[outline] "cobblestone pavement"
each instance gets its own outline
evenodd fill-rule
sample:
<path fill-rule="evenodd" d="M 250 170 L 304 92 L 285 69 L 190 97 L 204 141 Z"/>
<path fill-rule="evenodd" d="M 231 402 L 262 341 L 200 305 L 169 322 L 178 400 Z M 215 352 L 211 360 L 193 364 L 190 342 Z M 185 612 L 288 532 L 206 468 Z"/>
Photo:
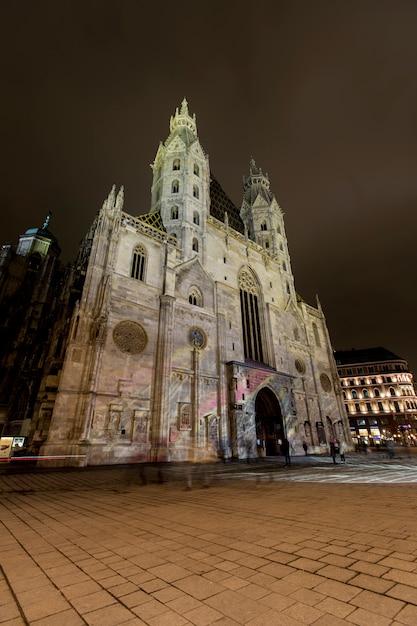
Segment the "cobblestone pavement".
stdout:
<path fill-rule="evenodd" d="M 282 463 L 216 465 L 210 475 L 210 489 L 201 489 L 203 476 L 196 470 L 192 489 L 186 492 L 186 468 L 153 468 L 144 477 L 136 467 L 0 474 L 0 625 L 70 626 L 84 624 L 95 626 L 166 625 L 294 625 L 337 626 L 342 624 L 377 625 L 417 625 L 417 532 L 416 457 L 385 459 L 377 455 L 351 456 L 346 465 L 334 466 L 329 457 L 294 459 L 291 469 L 282 468 Z"/>

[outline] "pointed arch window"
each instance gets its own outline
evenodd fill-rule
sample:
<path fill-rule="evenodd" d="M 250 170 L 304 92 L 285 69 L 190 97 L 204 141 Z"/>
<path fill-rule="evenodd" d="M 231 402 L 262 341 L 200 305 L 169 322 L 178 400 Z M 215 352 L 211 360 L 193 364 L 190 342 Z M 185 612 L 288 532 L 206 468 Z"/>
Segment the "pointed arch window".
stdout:
<path fill-rule="evenodd" d="M 199 225 L 199 213 L 196 211 L 194 211 L 193 216 L 193 223 L 197 225 Z"/>
<path fill-rule="evenodd" d="M 174 205 L 171 210 L 171 219 L 175 220 L 178 219 L 179 215 L 179 213 L 178 206 Z"/>
<path fill-rule="evenodd" d="M 197 306 L 201 307 L 203 306 L 203 302 L 202 295 L 200 291 L 197 287 L 193 286 L 190 290 L 189 295 L 189 303 L 193 305 L 193 306 Z"/>
<path fill-rule="evenodd" d="M 179 182 L 178 180 L 174 180 L 172 183 L 171 189 L 172 193 L 179 193 Z"/>
<path fill-rule="evenodd" d="M 173 164 L 173 168 L 171 168 L 175 171 L 179 171 L 181 163 L 180 164 L 180 159 L 176 158 L 178 159 L 174 159 Z"/>
<path fill-rule="evenodd" d="M 199 167 L 197 163 L 194 163 L 194 174 L 197 176 L 199 176 Z"/>
<path fill-rule="evenodd" d="M 312 326 L 313 327 L 313 331 L 316 344 L 317 347 L 321 347 L 321 344 L 318 329 L 316 324 L 314 322 Z"/>
<path fill-rule="evenodd" d="M 137 245 L 134 250 L 133 253 L 130 276 L 135 279 L 140 281 L 144 281 L 145 273 L 146 255 L 146 251 L 143 245 Z"/>
<path fill-rule="evenodd" d="M 193 188 L 193 197 L 197 198 L 198 200 L 199 196 L 199 189 L 197 185 L 194 185 Z"/>
<path fill-rule="evenodd" d="M 240 300 L 244 351 L 245 359 L 264 362 L 264 355 L 259 304 L 259 298 L 260 294 L 259 287 L 253 275 L 247 267 L 240 272 L 239 279 Z"/>
<path fill-rule="evenodd" d="M 265 221 L 261 223 L 261 231 L 266 231 L 267 229 L 267 225 Z"/>
<path fill-rule="evenodd" d="M 193 238 L 192 243 L 192 249 L 193 251 L 197 252 L 199 251 L 199 247 L 198 240 L 195 238 Z"/>

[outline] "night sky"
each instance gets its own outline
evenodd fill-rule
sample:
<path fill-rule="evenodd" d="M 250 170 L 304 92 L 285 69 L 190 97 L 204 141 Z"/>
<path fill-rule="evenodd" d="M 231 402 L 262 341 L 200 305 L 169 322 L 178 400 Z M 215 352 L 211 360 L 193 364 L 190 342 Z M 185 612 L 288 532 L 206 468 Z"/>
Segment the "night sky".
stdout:
<path fill-rule="evenodd" d="M 417 377 L 416 303 L 417 163 L 417 2 L 413 0 L 246 0 L 145 2 L 141 0 L 4 0 L 0 1 L 1 43 L 0 243 L 13 242 L 28 228 L 40 227 L 51 210 L 50 230 L 59 238 L 64 262 L 74 260 L 78 245 L 113 184 L 125 186 L 125 211 L 134 215 L 149 212 L 152 160 L 169 132 L 169 119 L 185 96 L 197 118 L 199 138 L 210 159 L 211 170 L 236 205 L 242 204 L 242 176 L 248 174 L 250 157 L 270 176 L 272 190 L 285 214 L 286 229 L 297 291 L 311 305 L 318 293 L 327 321 L 334 350 L 383 346 L 406 359 Z"/>

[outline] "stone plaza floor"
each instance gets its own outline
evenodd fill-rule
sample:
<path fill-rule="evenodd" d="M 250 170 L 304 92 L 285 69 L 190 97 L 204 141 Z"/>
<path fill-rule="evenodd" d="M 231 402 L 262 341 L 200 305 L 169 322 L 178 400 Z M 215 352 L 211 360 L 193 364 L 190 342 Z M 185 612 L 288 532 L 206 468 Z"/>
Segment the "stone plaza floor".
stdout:
<path fill-rule="evenodd" d="M 294 625 L 336 626 L 347 623 L 370 626 L 417 625 L 417 457 L 392 461 L 352 457 L 345 466 L 334 467 L 330 460 L 295 459 L 294 467 L 239 465 L 232 469 L 216 466 L 208 489 L 202 488 L 201 477 L 196 476 L 191 490 L 186 490 L 186 475 L 165 473 L 163 477 L 150 473 L 146 485 L 136 468 L 121 468 L 0 474 L 0 625 L 5 626 L 25 625 L 46 626 L 187 625 Z"/>

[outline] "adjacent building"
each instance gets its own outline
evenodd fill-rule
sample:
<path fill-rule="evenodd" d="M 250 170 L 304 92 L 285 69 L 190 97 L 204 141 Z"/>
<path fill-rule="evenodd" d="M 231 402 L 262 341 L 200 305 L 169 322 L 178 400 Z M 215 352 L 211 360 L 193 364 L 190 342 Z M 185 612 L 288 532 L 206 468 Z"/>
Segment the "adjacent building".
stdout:
<path fill-rule="evenodd" d="M 46 439 L 53 406 L 53 397 L 57 390 L 65 352 L 65 343 L 73 308 L 81 293 L 80 271 L 77 281 L 72 268 L 63 265 L 59 259 L 60 249 L 57 239 L 50 230 L 50 213 L 41 227 L 30 228 L 19 237 L 17 245 L 2 244 L 0 252 L 0 435 L 19 442 L 26 450 L 28 441 L 36 447 L 33 430 L 35 423 L 44 423 L 39 438 L 39 445 Z"/>
<path fill-rule="evenodd" d="M 344 403 L 349 419 L 352 437 L 355 442 L 363 441 L 371 445 L 379 445 L 388 439 L 392 439 L 406 443 L 415 443 L 417 439 L 417 401 L 412 374 L 406 361 L 383 347 L 334 352 L 342 387 Z"/>

